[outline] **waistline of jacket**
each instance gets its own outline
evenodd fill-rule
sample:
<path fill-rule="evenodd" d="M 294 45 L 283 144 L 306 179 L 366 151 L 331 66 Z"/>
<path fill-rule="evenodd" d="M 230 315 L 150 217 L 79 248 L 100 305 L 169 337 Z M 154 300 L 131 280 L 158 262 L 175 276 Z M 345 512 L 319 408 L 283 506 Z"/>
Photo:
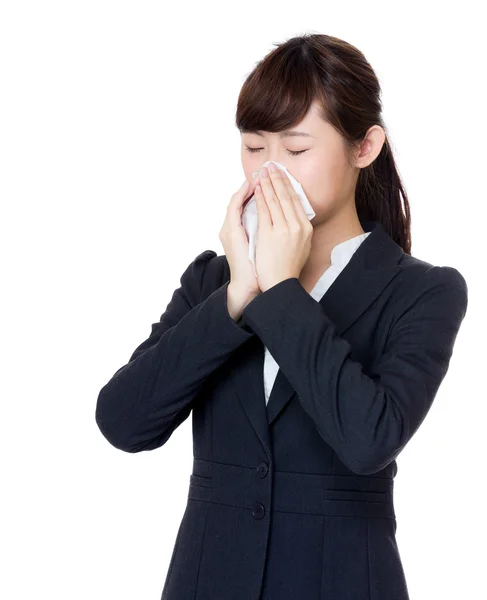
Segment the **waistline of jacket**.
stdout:
<path fill-rule="evenodd" d="M 393 498 L 394 479 L 383 477 L 341 474 L 315 474 L 275 470 L 265 460 L 253 467 L 228 464 L 194 458 L 189 484 L 188 499 L 217 503 L 249 510 L 255 518 L 261 518 L 270 511 L 335 516 L 347 516 L 395 518 Z"/>

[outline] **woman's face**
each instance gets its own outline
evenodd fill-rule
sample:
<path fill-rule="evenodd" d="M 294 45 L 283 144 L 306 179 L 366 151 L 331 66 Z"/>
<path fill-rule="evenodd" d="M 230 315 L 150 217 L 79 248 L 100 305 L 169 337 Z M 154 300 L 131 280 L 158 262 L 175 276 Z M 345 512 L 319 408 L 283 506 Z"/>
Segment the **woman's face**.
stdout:
<path fill-rule="evenodd" d="M 290 130 L 304 132 L 309 135 L 287 135 L 283 132 L 273 133 L 262 131 L 258 133 L 241 133 L 241 159 L 246 179 L 251 183 L 255 183 L 251 173 L 259 170 L 265 161 L 274 160 L 284 165 L 288 170 L 301 184 L 316 214 L 311 223 L 316 224 L 326 219 L 342 209 L 347 202 L 354 202 L 356 182 L 359 172 L 359 168 L 351 168 L 347 162 L 343 140 L 333 127 L 324 121 L 318 114 L 318 105 L 314 103 L 303 120 Z M 296 151 L 301 154 L 293 155 Z"/>

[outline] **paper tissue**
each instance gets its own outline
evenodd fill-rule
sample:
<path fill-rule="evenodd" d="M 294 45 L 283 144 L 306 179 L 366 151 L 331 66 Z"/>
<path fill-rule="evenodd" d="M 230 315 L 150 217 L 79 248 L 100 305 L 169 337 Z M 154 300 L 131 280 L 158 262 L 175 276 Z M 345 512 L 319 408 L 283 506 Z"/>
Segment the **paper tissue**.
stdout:
<path fill-rule="evenodd" d="M 254 195 L 247 201 L 242 213 L 242 223 L 247 233 L 249 244 L 249 252 L 248 257 L 253 266 L 256 278 L 257 276 L 255 265 L 256 236 L 257 232 L 258 220 L 257 208 Z M 316 214 L 313 210 L 300 183 L 290 174 L 285 166 L 275 161 L 268 161 L 261 165 L 266 167 L 271 162 L 275 164 L 280 170 L 284 171 L 286 175 L 290 180 L 293 187 L 298 197 L 309 220 L 311 220 Z M 251 175 L 254 179 L 258 174 L 257 170 Z"/>

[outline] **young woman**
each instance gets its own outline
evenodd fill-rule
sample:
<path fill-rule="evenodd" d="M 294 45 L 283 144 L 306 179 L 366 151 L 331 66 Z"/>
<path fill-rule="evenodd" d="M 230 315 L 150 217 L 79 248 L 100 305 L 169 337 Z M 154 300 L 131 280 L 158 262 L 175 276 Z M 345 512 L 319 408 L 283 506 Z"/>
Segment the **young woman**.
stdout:
<path fill-rule="evenodd" d="M 230 200 L 220 236 L 225 254 L 207 250 L 196 256 L 181 276 L 181 283 L 150 335 L 99 392 L 95 421 L 111 445 L 131 453 L 161 447 L 192 410 L 194 457 L 186 509 L 179 528 L 162 596 L 170 600 L 352 600 L 407 600 L 408 590 L 397 544 L 393 492 L 397 457 L 422 423 L 447 372 L 454 343 L 467 308 L 467 284 L 458 269 L 434 265 L 411 256 L 409 207 L 393 158 L 382 119 L 378 80 L 362 53 L 344 41 L 325 35 L 304 35 L 280 44 L 250 73 L 239 96 L 236 118 L 242 137 L 242 162 L 247 182 Z M 255 191 L 258 211 L 256 277 L 248 257 L 248 240 L 241 222 L 242 207 Z M 261 170 L 262 163 L 274 160 L 284 165 L 302 185 L 317 216 L 309 221 L 285 173 Z"/>

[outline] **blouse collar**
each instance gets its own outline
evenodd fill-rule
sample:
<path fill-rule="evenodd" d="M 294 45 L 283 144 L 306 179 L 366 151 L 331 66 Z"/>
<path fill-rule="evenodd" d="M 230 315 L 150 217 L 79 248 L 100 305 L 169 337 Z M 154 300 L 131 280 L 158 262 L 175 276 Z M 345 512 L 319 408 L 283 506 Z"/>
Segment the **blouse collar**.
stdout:
<path fill-rule="evenodd" d="M 331 265 L 340 268 L 347 264 L 356 250 L 364 240 L 371 232 L 367 230 L 366 232 L 357 236 L 353 237 L 338 244 L 333 247 L 330 258 Z"/>

